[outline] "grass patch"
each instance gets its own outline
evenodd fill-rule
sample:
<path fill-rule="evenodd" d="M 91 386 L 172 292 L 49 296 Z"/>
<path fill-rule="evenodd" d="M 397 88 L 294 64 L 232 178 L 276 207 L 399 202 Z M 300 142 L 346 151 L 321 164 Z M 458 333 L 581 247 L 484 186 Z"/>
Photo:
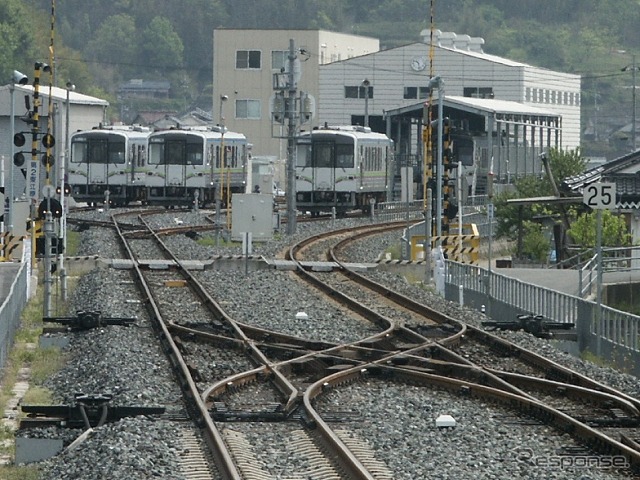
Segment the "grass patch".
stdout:
<path fill-rule="evenodd" d="M 395 245 L 389 246 L 383 253 L 383 258 L 386 258 L 386 253 L 390 254 L 391 258 L 391 260 L 398 260 L 402 259 L 402 246 L 401 244 L 397 244 Z"/>
<path fill-rule="evenodd" d="M 19 467 L 10 466 L 2 468 L 2 480 L 40 480 L 40 474 L 38 468 L 34 466 L 25 466 Z"/>
<path fill-rule="evenodd" d="M 580 355 L 580 357 L 584 360 L 592 363 L 599 366 L 603 367 L 610 366 L 602 357 L 600 357 L 593 353 L 588 350 L 584 350 Z"/>
<path fill-rule="evenodd" d="M 78 251 L 81 239 L 81 233 L 77 232 L 71 231 L 67 229 L 66 250 L 64 253 L 67 256 L 76 256 Z"/>
<path fill-rule="evenodd" d="M 66 357 L 62 354 L 60 349 L 56 347 L 53 347 L 34 351 L 30 364 L 31 364 L 31 375 L 32 381 L 36 384 L 41 384 L 54 373 L 61 369 L 65 363 Z"/>
<path fill-rule="evenodd" d="M 198 239 L 197 242 L 199 245 L 207 247 L 212 247 L 216 245 L 216 237 L 205 236 Z M 218 239 L 218 247 L 229 248 L 241 246 L 240 242 L 226 241 L 222 235 Z"/>
<path fill-rule="evenodd" d="M 26 393 L 23 399 L 23 403 L 29 405 L 53 405 L 53 399 L 51 391 L 45 388 L 36 386 L 29 389 Z"/>
<path fill-rule="evenodd" d="M 53 401 L 51 392 L 38 385 L 62 367 L 66 359 L 65 355 L 57 348 L 40 349 L 38 345 L 43 326 L 43 296 L 44 290 L 40 281 L 37 293 L 26 305 L 21 315 L 20 325 L 15 336 L 15 340 L 2 373 L 0 396 L 0 409 L 4 410 L 13 395 L 12 390 L 18 378 L 19 370 L 24 367 L 31 367 L 31 385 L 23 399 L 24 404 L 45 405 L 51 405 Z M 37 466 L 2 466 L 0 470 L 0 478 L 8 480 L 37 480 L 41 477 Z M 13 440 L 16 433 L 7 427 L 0 426 L 0 440 Z M 0 452 L 13 456 L 15 447 L 13 443 L 9 446 L 0 446 Z M 68 287 L 70 292 L 77 283 L 77 278 L 69 278 Z M 67 311 L 69 306 L 60 301 L 58 310 Z"/>

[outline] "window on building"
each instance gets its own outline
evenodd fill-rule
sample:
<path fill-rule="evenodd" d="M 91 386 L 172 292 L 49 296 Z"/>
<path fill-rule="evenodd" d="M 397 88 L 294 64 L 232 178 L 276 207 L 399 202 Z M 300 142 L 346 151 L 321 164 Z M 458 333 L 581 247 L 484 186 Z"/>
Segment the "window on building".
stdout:
<path fill-rule="evenodd" d="M 358 98 L 365 99 L 365 86 L 345 86 L 345 98 Z M 374 91 L 372 86 L 368 86 L 368 98 L 372 100 Z"/>
<path fill-rule="evenodd" d="M 428 98 L 429 94 L 429 88 L 427 87 L 419 87 L 419 99 L 424 99 Z"/>
<path fill-rule="evenodd" d="M 494 93 L 492 87 L 464 87 L 463 92 L 463 97 L 480 98 L 489 99 L 494 98 Z"/>
<path fill-rule="evenodd" d="M 236 53 L 236 69 L 261 69 L 261 51 L 257 50 L 237 50 Z"/>
<path fill-rule="evenodd" d="M 271 52 L 271 68 L 275 70 L 280 70 L 286 68 L 288 60 L 288 51 L 275 51 L 275 50 Z"/>
<path fill-rule="evenodd" d="M 236 118 L 241 119 L 261 119 L 261 105 L 259 100 L 248 100 L 236 100 L 235 106 L 236 114 Z"/>
<path fill-rule="evenodd" d="M 406 99 L 417 99 L 417 87 L 404 87 L 404 91 L 403 98 Z"/>

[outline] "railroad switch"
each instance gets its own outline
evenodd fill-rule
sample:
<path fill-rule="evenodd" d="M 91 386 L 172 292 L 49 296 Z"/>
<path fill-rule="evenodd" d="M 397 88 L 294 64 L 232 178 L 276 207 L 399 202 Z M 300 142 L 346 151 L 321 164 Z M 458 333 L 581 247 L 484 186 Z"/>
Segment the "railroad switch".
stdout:
<path fill-rule="evenodd" d="M 570 330 L 574 329 L 574 323 L 554 322 L 545 319 L 542 315 L 524 314 L 520 314 L 515 321 L 488 321 L 482 322 L 482 326 L 496 330 L 510 330 L 515 331 L 522 330 L 535 336 L 541 338 L 555 338 L 553 331 L 562 330 Z"/>
<path fill-rule="evenodd" d="M 126 417 L 142 415 L 156 415 L 165 413 L 165 407 L 150 407 L 134 406 L 130 407 L 110 405 L 113 396 L 109 394 L 96 394 L 92 395 L 80 393 L 74 395 L 75 402 L 73 405 L 47 405 L 43 406 L 27 405 L 20 406 L 23 412 L 28 416 L 20 421 L 20 428 L 48 425 L 54 425 L 69 428 L 83 428 L 87 429 L 101 426 L 108 422 L 114 422 Z"/>
<path fill-rule="evenodd" d="M 52 323 L 58 323 L 66 326 L 66 330 L 70 329 L 75 330 L 87 330 L 95 328 L 102 327 L 109 325 L 128 325 L 134 323 L 137 319 L 137 317 L 103 317 L 100 311 L 77 311 L 75 317 L 43 317 L 43 322 Z M 48 331 L 55 330 L 56 329 L 52 329 Z"/>

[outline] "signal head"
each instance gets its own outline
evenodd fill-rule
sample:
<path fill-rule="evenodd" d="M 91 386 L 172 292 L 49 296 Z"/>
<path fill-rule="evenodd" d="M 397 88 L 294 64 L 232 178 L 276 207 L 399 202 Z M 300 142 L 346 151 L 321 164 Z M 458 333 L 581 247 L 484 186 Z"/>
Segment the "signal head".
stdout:
<path fill-rule="evenodd" d="M 12 79 L 14 84 L 25 85 L 28 83 L 28 77 L 20 72 L 16 70 L 13 70 Z"/>

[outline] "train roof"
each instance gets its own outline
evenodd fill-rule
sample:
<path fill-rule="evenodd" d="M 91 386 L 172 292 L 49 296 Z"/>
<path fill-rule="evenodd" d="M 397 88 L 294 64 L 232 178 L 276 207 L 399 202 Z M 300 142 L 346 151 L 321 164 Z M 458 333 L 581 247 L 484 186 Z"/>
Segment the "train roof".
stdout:
<path fill-rule="evenodd" d="M 154 137 L 170 135 L 182 135 L 180 134 L 199 136 L 203 138 L 221 138 L 224 128 L 224 139 L 235 140 L 239 140 L 246 139 L 246 136 L 242 133 L 229 131 L 225 127 L 215 126 L 209 126 L 203 127 L 197 126 L 195 127 L 171 128 L 167 129 L 157 130 L 151 133 L 150 137 Z"/>
<path fill-rule="evenodd" d="M 101 125 L 88 130 L 78 130 L 70 136 L 87 135 L 97 135 L 120 134 L 123 136 L 132 137 L 146 137 L 151 133 L 151 129 L 138 125 L 115 125 L 107 126 Z"/>
<path fill-rule="evenodd" d="M 301 132 L 301 136 L 306 136 L 318 134 L 329 134 L 349 136 L 356 138 L 365 138 L 391 141 L 384 133 L 372 132 L 370 127 L 365 127 L 358 125 L 339 125 L 335 126 L 323 125 L 325 126 L 316 127 L 310 131 Z"/>

